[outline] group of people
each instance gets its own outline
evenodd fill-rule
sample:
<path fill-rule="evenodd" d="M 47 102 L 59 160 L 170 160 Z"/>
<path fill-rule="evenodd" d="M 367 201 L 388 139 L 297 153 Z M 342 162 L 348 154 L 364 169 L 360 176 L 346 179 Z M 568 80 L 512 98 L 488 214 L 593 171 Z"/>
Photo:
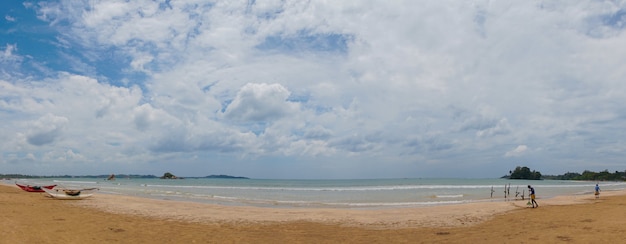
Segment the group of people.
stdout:
<path fill-rule="evenodd" d="M 529 204 L 527 205 L 532 205 L 532 208 L 534 208 L 538 207 L 538 205 L 535 199 L 535 192 L 534 188 L 529 185 L 528 186 L 530 197 Z M 594 196 L 595 194 L 595 198 L 599 198 L 600 190 L 600 188 L 598 184 L 597 183 L 594 190 L 595 190 Z"/>

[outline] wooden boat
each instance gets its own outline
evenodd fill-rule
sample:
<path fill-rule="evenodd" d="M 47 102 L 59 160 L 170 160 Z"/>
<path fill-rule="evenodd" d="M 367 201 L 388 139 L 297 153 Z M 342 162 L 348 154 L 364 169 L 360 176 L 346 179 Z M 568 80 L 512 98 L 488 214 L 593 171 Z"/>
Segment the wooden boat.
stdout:
<path fill-rule="evenodd" d="M 56 199 L 71 200 L 78 200 L 87 198 L 93 196 L 93 193 L 100 189 L 96 188 L 92 188 L 76 189 L 59 189 L 61 188 L 53 189 L 44 189 L 46 188 L 42 189 L 51 197 Z"/>
<path fill-rule="evenodd" d="M 23 185 L 16 183 L 15 183 L 18 187 L 25 191 L 30 192 L 44 192 L 43 188 L 44 189 L 52 189 L 56 186 L 58 185 L 54 184 L 56 185 L 39 186 Z"/>

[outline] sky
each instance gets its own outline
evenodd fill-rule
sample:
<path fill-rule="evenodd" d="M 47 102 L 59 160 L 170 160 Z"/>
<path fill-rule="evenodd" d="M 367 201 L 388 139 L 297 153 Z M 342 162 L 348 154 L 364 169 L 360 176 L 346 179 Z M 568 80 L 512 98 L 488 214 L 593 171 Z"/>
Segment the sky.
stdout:
<path fill-rule="evenodd" d="M 545 174 L 605 170 L 626 171 L 626 1 L 570 0 L 528 1 L 423 1 L 419 0 L 307 1 L 193 1 L 167 1 L 62 0 L 56 1 L 1 1 L 0 10 L 0 172 L 38 175 L 161 174 L 167 171 L 179 176 L 203 176 L 217 174 L 276 179 L 432 178 L 497 178 L 522 165 Z"/>

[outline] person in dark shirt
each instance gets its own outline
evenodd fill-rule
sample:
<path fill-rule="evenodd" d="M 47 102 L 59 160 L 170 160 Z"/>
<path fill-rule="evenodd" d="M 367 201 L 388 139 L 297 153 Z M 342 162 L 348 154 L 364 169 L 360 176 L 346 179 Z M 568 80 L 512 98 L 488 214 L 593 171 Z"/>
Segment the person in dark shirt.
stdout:
<path fill-rule="evenodd" d="M 532 206 L 533 208 L 538 207 L 538 205 L 535 199 L 535 192 L 534 188 L 529 185 L 528 186 L 530 195 Z"/>
<path fill-rule="evenodd" d="M 600 188 L 598 184 L 596 184 L 595 189 L 595 197 L 598 198 L 599 198 L 600 190 Z"/>

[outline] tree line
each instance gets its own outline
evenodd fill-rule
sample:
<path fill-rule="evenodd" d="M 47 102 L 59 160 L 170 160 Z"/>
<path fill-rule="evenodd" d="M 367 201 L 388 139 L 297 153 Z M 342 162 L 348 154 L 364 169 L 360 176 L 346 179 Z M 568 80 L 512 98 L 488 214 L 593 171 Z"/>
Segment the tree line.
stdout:
<path fill-rule="evenodd" d="M 504 176 L 501 178 L 516 179 L 539 180 L 545 179 L 550 180 L 571 180 L 594 181 L 622 181 L 626 180 L 626 171 L 616 171 L 613 173 L 609 172 L 606 170 L 599 172 L 594 172 L 586 169 L 583 173 L 570 172 L 560 175 L 543 175 L 538 171 L 532 170 L 525 166 L 517 166 L 513 171 L 509 171 L 509 175 Z"/>
<path fill-rule="evenodd" d="M 502 178 L 517 179 L 538 180 L 542 179 L 542 174 L 538 171 L 533 170 L 531 171 L 528 167 L 524 166 L 523 167 L 517 166 L 514 171 L 509 171 L 509 175 Z"/>
<path fill-rule="evenodd" d="M 582 174 L 569 172 L 562 175 L 552 175 L 544 176 L 544 179 L 563 180 L 574 180 L 595 181 L 622 181 L 626 180 L 626 171 L 616 171 L 613 173 L 611 173 L 606 170 L 600 172 L 596 172 L 585 170 Z"/>

